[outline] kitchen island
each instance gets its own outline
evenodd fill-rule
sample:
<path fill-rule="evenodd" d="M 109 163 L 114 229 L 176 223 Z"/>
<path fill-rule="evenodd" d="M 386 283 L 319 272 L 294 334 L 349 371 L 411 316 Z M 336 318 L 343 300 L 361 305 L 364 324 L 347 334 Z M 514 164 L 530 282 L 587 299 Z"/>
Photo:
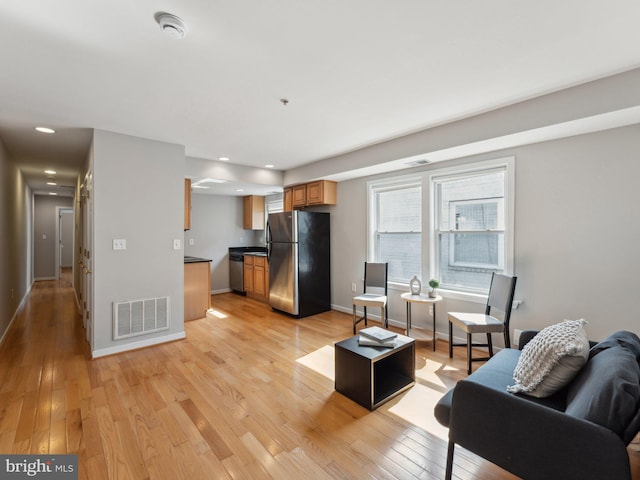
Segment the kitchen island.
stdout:
<path fill-rule="evenodd" d="M 211 260 L 202 258 L 185 256 L 184 259 L 184 321 L 199 319 L 205 317 L 207 311 L 210 307 L 211 289 L 211 281 L 210 264 Z"/>

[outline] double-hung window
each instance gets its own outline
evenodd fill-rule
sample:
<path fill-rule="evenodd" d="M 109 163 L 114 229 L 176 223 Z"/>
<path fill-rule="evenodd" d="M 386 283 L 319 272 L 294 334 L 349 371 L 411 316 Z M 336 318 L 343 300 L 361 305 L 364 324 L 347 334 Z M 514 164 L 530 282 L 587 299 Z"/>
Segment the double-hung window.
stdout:
<path fill-rule="evenodd" d="M 370 216 L 370 230 L 369 247 L 371 261 L 380 262 L 388 262 L 388 282 L 406 283 L 415 275 L 420 276 L 422 261 L 422 187 L 420 178 L 410 178 L 390 183 L 371 182 L 369 186 Z"/>
<path fill-rule="evenodd" d="M 503 159 L 486 166 L 468 171 L 453 171 L 441 174 L 435 173 L 431 176 L 432 223 L 431 254 L 431 275 L 440 280 L 441 288 L 472 293 L 487 293 L 492 272 L 511 273 L 513 245 L 512 222 L 513 202 L 512 187 L 513 159 Z"/>

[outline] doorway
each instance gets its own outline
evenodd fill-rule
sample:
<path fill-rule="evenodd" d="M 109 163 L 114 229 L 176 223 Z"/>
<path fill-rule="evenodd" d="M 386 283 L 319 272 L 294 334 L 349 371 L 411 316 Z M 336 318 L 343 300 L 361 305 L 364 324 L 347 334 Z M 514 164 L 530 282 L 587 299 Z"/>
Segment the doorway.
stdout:
<path fill-rule="evenodd" d="M 74 245 L 74 221 L 75 217 L 73 208 L 57 207 L 57 212 L 56 237 L 57 241 L 56 258 L 56 277 L 58 280 L 62 278 L 64 273 L 66 278 L 72 278 Z"/>

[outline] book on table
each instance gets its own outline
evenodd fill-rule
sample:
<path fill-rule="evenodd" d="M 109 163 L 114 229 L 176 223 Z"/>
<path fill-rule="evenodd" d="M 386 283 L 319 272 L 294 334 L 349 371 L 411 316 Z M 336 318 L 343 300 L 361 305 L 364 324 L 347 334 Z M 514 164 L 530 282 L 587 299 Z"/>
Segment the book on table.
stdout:
<path fill-rule="evenodd" d="M 360 335 L 358 339 L 358 344 L 361 346 L 367 346 L 382 347 L 393 348 L 395 345 L 395 339 L 393 338 L 389 340 L 384 341 L 380 341 L 361 335 Z"/>
<path fill-rule="evenodd" d="M 391 331 L 376 326 L 372 326 L 374 327 L 365 328 L 359 331 L 360 337 L 365 337 L 375 341 L 382 342 L 391 341 L 397 337 L 397 334 Z"/>

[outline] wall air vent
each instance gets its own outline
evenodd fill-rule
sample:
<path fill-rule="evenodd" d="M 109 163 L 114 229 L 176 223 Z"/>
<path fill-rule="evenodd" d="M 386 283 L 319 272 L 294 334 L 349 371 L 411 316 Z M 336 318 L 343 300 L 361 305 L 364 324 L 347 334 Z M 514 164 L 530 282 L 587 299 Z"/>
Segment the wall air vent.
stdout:
<path fill-rule="evenodd" d="M 113 335 L 115 340 L 146 334 L 169 329 L 170 319 L 169 297 L 159 297 L 148 299 L 122 302 L 113 304 L 113 314 L 114 318 Z"/>
<path fill-rule="evenodd" d="M 430 161 L 426 159 L 420 159 L 412 161 L 406 163 L 407 165 L 414 166 L 421 166 L 426 165 L 430 163 Z"/>

